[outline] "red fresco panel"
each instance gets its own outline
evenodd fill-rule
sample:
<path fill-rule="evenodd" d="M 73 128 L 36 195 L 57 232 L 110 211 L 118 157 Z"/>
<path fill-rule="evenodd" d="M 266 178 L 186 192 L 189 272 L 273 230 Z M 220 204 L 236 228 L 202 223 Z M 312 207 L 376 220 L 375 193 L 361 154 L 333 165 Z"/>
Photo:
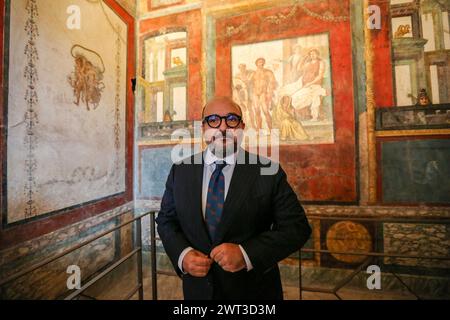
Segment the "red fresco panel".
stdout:
<path fill-rule="evenodd" d="M 216 54 L 217 58 L 216 73 L 216 95 L 231 95 L 231 45 L 243 44 L 297 37 L 328 32 L 330 44 L 332 75 L 332 83 L 335 127 L 335 144 L 283 146 L 280 149 L 280 162 L 287 174 L 290 182 L 301 200 L 312 202 L 357 202 L 356 180 L 355 145 L 355 119 L 352 68 L 352 56 L 350 19 L 338 22 L 330 22 L 315 18 L 307 14 L 302 10 L 297 10 L 294 15 L 284 23 L 274 24 L 262 20 L 262 17 L 288 15 L 293 7 L 268 9 L 237 16 L 220 19 L 217 23 L 217 35 Z M 310 3 L 307 8 L 312 12 L 323 14 L 328 11 L 332 12 L 335 16 L 350 16 L 349 1 Z M 238 27 L 247 21 L 249 25 L 246 32 L 240 32 L 230 37 L 223 36 L 230 26 Z"/>

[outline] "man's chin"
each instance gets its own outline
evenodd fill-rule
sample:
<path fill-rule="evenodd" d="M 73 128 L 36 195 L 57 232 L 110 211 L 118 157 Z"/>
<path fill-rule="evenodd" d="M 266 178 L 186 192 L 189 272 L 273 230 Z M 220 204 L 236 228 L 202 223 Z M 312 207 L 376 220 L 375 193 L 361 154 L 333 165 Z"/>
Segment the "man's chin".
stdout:
<path fill-rule="evenodd" d="M 218 155 L 224 154 L 224 158 L 225 157 L 234 153 L 235 153 L 236 149 L 236 145 L 234 141 L 232 140 L 227 140 L 226 142 L 218 141 L 217 140 L 212 143 L 212 148 L 215 154 Z"/>

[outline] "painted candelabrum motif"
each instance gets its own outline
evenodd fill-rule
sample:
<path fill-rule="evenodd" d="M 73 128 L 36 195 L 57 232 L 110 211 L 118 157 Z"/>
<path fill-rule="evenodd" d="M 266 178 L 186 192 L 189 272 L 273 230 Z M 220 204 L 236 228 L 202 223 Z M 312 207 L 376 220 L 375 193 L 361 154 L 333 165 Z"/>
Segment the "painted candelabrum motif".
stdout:
<path fill-rule="evenodd" d="M 36 109 L 39 101 L 36 86 L 38 79 L 37 63 L 39 56 L 36 43 L 39 33 L 37 21 L 39 14 L 36 0 L 28 0 L 26 8 L 28 15 L 25 26 L 25 30 L 28 37 L 28 40 L 25 46 L 24 54 L 26 55 L 27 61 L 24 72 L 24 76 L 26 80 L 26 89 L 25 98 L 27 106 L 24 117 L 24 121 L 26 125 L 25 145 L 27 150 L 25 159 L 26 181 L 24 188 L 25 198 L 27 200 L 24 214 L 27 218 L 35 216 L 37 212 L 35 201 L 35 196 L 37 192 L 35 174 L 38 164 L 35 154 L 35 150 L 38 142 L 35 130 L 36 125 L 39 123 L 38 114 Z"/>

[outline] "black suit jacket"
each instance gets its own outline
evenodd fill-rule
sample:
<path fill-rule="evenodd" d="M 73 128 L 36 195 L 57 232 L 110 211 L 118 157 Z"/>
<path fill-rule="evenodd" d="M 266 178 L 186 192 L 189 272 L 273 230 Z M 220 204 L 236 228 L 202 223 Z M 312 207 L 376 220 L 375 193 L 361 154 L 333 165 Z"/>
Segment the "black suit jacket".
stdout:
<path fill-rule="evenodd" d="M 276 175 L 261 175 L 261 168 L 269 166 L 260 163 L 256 164 L 236 164 L 222 214 L 222 220 L 218 227 L 215 240 L 211 241 L 204 220 L 201 205 L 203 170 L 203 164 L 193 164 L 195 156 L 202 161 L 202 153 L 189 158 L 192 164 L 183 164 L 173 165 L 167 180 L 166 188 L 161 205 L 161 210 L 157 218 L 158 231 L 166 251 L 176 271 L 182 278 L 185 299 L 283 299 L 280 275 L 277 263 L 302 247 L 311 235 L 311 229 L 305 216 L 305 212 L 287 181 L 285 172 L 280 167 Z M 227 272 L 214 262 L 207 277 L 199 278 L 182 274 L 178 267 L 179 256 L 185 248 L 191 247 L 207 255 L 217 246 L 223 243 L 231 243 L 240 244 L 246 252 L 254 268 L 250 271 L 244 270 L 234 273 Z M 250 155 L 245 152 L 247 159 Z"/>

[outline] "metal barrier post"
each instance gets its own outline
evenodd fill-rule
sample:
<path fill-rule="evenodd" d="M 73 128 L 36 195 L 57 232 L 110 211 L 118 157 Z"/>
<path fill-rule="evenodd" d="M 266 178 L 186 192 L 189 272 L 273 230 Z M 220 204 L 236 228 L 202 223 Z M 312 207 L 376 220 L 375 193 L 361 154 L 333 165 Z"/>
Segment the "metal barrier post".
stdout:
<path fill-rule="evenodd" d="M 141 218 L 139 218 L 136 222 L 136 241 L 137 247 L 139 251 L 137 253 L 137 275 L 138 285 L 139 287 L 138 292 L 139 300 L 143 300 L 143 280 L 142 259 L 142 235 Z"/>
<path fill-rule="evenodd" d="M 150 247 L 151 253 L 151 267 L 152 289 L 152 300 L 158 300 L 157 289 L 157 273 L 156 252 L 156 238 L 155 217 L 155 212 L 151 212 L 153 213 L 150 216 L 150 235 L 151 249 Z"/>
<path fill-rule="evenodd" d="M 302 252 L 300 248 L 299 253 L 299 285 L 299 300 L 302 300 Z"/>

